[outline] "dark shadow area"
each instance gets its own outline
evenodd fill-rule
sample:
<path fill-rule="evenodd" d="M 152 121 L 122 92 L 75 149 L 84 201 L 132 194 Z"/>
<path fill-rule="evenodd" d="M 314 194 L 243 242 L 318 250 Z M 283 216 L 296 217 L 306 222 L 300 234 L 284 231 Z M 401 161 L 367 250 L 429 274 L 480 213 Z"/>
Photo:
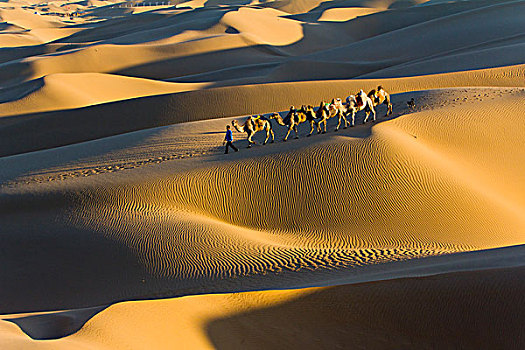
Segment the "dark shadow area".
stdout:
<path fill-rule="evenodd" d="M 419 1 L 415 0 L 398 0 L 391 3 L 388 8 L 391 9 L 405 9 L 409 7 L 414 6 L 419 4 Z"/>
<path fill-rule="evenodd" d="M 22 328 L 36 328 L 28 333 L 37 339 L 50 339 L 67 335 L 79 328 L 105 306 L 122 301 L 172 297 L 190 294 L 200 294 L 206 291 L 217 292 L 218 284 L 203 276 L 184 279 L 154 275 L 148 272 L 132 247 L 116 240 L 110 239 L 104 230 L 82 228 L 69 222 L 72 208 L 81 209 L 81 205 L 73 200 L 73 193 L 38 193 L 9 195 L 4 193 L 0 196 L 0 220 L 2 224 L 0 232 L 0 314 L 7 314 L 90 308 L 85 310 L 74 310 L 53 315 L 30 316 L 16 323 Z M 223 289 L 231 290 L 237 282 L 220 281 Z"/>
<path fill-rule="evenodd" d="M 229 34 L 239 34 L 240 32 L 236 29 L 230 26 L 230 27 L 227 28 L 225 32 Z"/>
<path fill-rule="evenodd" d="M 445 53 L 434 55 L 402 64 L 375 71 L 355 77 L 359 79 L 385 79 L 440 74 L 482 69 L 496 68 L 524 64 L 525 60 L 520 52 L 525 52 L 525 36 L 521 34 L 502 38 L 493 41 L 449 51 Z M 495 56 L 498 56 L 498 61 L 493 60 Z"/>
<path fill-rule="evenodd" d="M 0 48 L 0 64 L 4 64 L 9 62 L 14 63 L 19 63 L 17 61 L 27 57 L 33 57 L 67 50 L 76 49 L 89 45 L 87 44 L 66 44 L 51 42 L 45 44 L 29 46 L 10 47 L 6 47 Z M 3 80 L 1 85 L 7 85 Z"/>
<path fill-rule="evenodd" d="M 27 81 L 15 86 L 4 89 L 0 88 L 0 104 L 7 102 L 15 101 L 23 98 L 27 96 L 33 92 L 36 91 L 44 86 L 44 80 L 45 79 L 41 78 L 36 79 Z"/>
<path fill-rule="evenodd" d="M 232 6 L 239 6 L 248 5 L 253 1 L 249 0 L 207 0 L 205 4 L 206 7 L 211 6 L 223 6 L 227 7 Z"/>
<path fill-rule="evenodd" d="M 149 275 L 130 248 L 107 238 L 100 232 L 80 228 L 68 224 L 64 196 L 59 194 L 10 196 L 3 194 L 0 199 L 0 218 L 2 225 L 0 232 L 0 293 L 0 314 L 4 314 L 89 307 L 96 305 L 105 305 L 117 300 L 123 300 L 147 294 L 151 287 Z M 69 322 L 66 317 L 56 320 L 60 323 Z M 57 222 L 51 222 L 54 217 Z"/>
<path fill-rule="evenodd" d="M 75 333 L 82 328 L 87 321 L 100 312 L 107 308 L 105 305 L 100 307 L 96 307 L 73 310 L 46 313 L 42 314 L 23 317 L 5 319 L 8 321 L 14 323 L 26 334 L 33 339 L 38 340 L 42 340 L 57 339 L 65 337 Z"/>
<path fill-rule="evenodd" d="M 469 272 L 452 273 L 422 278 L 410 278 L 332 287 L 315 290 L 310 294 L 274 306 L 257 309 L 210 321 L 206 327 L 210 341 L 216 349 L 377 349 L 522 349 L 525 345 L 525 267 Z"/>
<path fill-rule="evenodd" d="M 218 9 L 203 9 L 170 14 L 152 12 L 148 12 L 126 17 L 112 18 L 105 21 L 91 28 L 59 40 L 62 43 L 91 42 L 99 42 L 124 44 L 128 43 L 122 39 L 127 36 L 137 35 L 133 40 L 128 40 L 130 44 L 139 44 L 144 42 L 164 39 L 181 33 L 186 30 L 204 30 L 209 28 L 216 23 L 229 9 Z"/>
<path fill-rule="evenodd" d="M 10 85 L 22 84 L 29 79 L 34 75 L 34 69 L 31 63 L 26 61 L 25 62 L 19 61 L 12 61 L 4 64 L 0 64 L 0 81 L 2 85 L 0 86 L 4 88 L 3 91 L 7 91 L 6 87 Z M 15 91 L 17 88 L 15 85 Z"/>
<path fill-rule="evenodd" d="M 235 78 L 239 79 L 243 75 L 235 71 L 243 72 L 258 69 L 267 70 L 269 66 L 275 66 L 286 59 L 286 53 L 275 47 L 270 45 L 256 45 L 247 47 L 233 49 L 219 50 L 200 54 L 160 60 L 115 71 L 114 74 L 132 77 L 161 80 L 169 80 L 175 82 L 179 82 L 178 77 L 182 77 L 181 82 L 203 82 L 207 78 L 212 78 L 217 79 L 213 82 Z M 253 75 L 253 72 L 247 72 L 247 76 Z"/>

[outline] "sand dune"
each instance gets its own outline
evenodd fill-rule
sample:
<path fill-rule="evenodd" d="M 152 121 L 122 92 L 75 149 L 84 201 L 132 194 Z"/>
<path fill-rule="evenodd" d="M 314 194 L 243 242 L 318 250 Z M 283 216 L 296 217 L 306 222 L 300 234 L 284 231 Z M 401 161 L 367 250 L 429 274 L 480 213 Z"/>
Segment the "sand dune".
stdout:
<path fill-rule="evenodd" d="M 422 75 L 436 73 L 436 66 L 441 67 L 454 67 L 453 70 L 458 71 L 475 68 L 480 69 L 493 66 L 509 66 L 522 61 L 517 58 L 525 51 L 525 47 L 524 43 L 515 43 L 511 39 L 509 43 L 505 42 L 500 45 L 496 46 L 487 45 L 481 48 L 459 53 L 448 55 L 444 57 L 438 57 L 426 60 L 422 62 L 414 62 L 381 70 L 368 74 L 363 75 L 361 78 L 369 78 L 385 76 L 392 77 L 399 77 L 409 75 Z"/>
<path fill-rule="evenodd" d="M 229 7 L 180 10 L 170 13 L 154 11 L 130 16 L 124 20 L 117 16 L 101 23 L 94 22 L 86 29 L 52 43 L 91 44 L 85 47 L 62 51 L 58 54 L 51 54 L 7 62 L 0 69 L 3 86 L 17 84 L 26 79 L 35 79 L 49 74 L 85 72 L 115 73 L 144 78 L 168 79 L 212 72 L 234 66 L 272 62 L 283 68 L 274 74 L 242 82 L 241 84 L 295 80 L 303 81 L 350 78 L 423 59 L 434 59 L 436 55 L 448 55 L 474 48 L 479 51 L 487 46 L 514 38 L 514 45 L 524 41 L 514 36 L 522 33 L 521 2 L 502 3 L 466 1 L 462 2 L 384 11 L 338 23 L 329 23 L 317 18 L 286 17 L 286 12 L 270 9 Z M 450 60 L 447 71 L 493 67 L 488 64 L 480 65 L 475 62 L 470 66 Z M 484 22 L 484 29 L 468 35 L 454 35 L 466 24 Z M 498 65 L 519 63 L 522 51 L 516 50 L 505 53 Z M 439 64 L 429 64 L 427 69 L 432 73 L 443 73 Z M 307 62 L 309 69 L 291 70 L 287 67 Z M 336 69 L 343 62 L 354 67 L 343 72 Z M 334 2 L 335 10 L 342 12 L 341 4 Z M 500 25 L 499 16 L 505 17 L 506 21 Z M 451 37 L 455 40 L 441 40 L 442 36 Z M 417 32 L 425 32 L 424 41 Z M 392 55 L 396 50 L 404 54 Z M 350 33 L 341 37 L 340 32 Z"/>
<path fill-rule="evenodd" d="M 341 22 L 348 21 L 357 17 L 374 13 L 378 12 L 380 11 L 376 9 L 364 8 L 335 8 L 333 9 L 328 9 L 324 11 L 322 15 L 319 19 L 319 21 L 324 21 Z"/>
<path fill-rule="evenodd" d="M 19 299 L 18 309 L 25 310 L 90 306 L 127 298 L 236 289 L 234 281 L 243 280 L 242 285 L 254 289 L 270 285 L 271 276 L 283 274 L 279 280 L 297 284 L 295 274 L 327 273 L 426 256 L 522 244 L 524 222 L 523 179 L 519 171 L 524 159 L 518 145 L 523 132 L 522 89 L 446 89 L 413 94 L 422 106 L 413 114 L 399 103 L 396 117 L 372 127 L 362 126 L 326 136 L 318 135 L 291 146 L 280 142 L 236 155 L 233 163 L 223 163 L 227 158 L 207 154 L 216 152 L 217 135 L 227 120 L 201 121 L 114 137 L 39 153 L 2 158 L 4 183 L 11 177 L 12 188 L 5 188 L 3 207 L 10 222 L 6 229 L 25 239 L 21 246 L 19 238 L 7 240 L 11 260 L 21 248 L 43 243 L 32 232 L 34 225 L 54 242 L 62 242 L 59 256 L 67 261 L 45 285 L 52 295 L 62 283 L 73 286 L 88 277 L 91 287 L 84 286 L 73 296 L 35 302 L 32 288 L 25 288 L 26 297 Z M 26 269 L 22 263 L 16 273 L 25 270 L 21 283 L 31 283 L 43 271 Z M 105 281 L 114 271 L 127 271 L 110 290 Z M 23 225 L 26 210 L 37 210 L 32 226 Z M 36 260 L 55 260 L 44 251 L 26 262 L 30 267 Z M 12 301 L 14 292 L 23 288 L 13 285 L 2 299 Z M 69 245 L 80 241 L 85 247 L 71 255 Z M 104 272 L 87 266 L 103 266 L 111 260 L 112 269 Z M 502 111 L 507 116 L 505 124 L 493 116 Z M 33 165 L 33 169 L 17 169 L 17 164 Z M 43 202 L 49 203 L 46 211 L 37 211 Z M 86 271 L 87 275 L 79 279 L 75 271 Z M 275 129 L 281 138 L 284 130 Z"/>
<path fill-rule="evenodd" d="M 20 84 L 17 95 L 13 96 L 14 88 L 4 89 L 4 95 L 0 89 L 0 100 L 7 101 L 2 104 L 0 116 L 12 116 L 21 114 L 47 112 L 47 111 L 71 109 L 133 98 L 195 90 L 206 86 L 206 83 L 168 83 L 144 79 L 126 77 L 108 74 L 92 73 L 80 73 L 70 74 L 58 73 Z M 99 89 L 102 85 L 106 89 Z"/>
<path fill-rule="evenodd" d="M 115 1 L 47 1 L 11 0 L 0 4 L 0 266 L 0 349 L 344 348 L 523 348 L 525 186 L 523 153 L 525 80 L 524 1 L 358 0 L 191 1 L 164 5 L 122 7 Z M 263 133 L 255 135 L 256 145 L 247 150 L 246 134 L 234 130 L 237 153 L 223 155 L 224 126 L 252 114 L 286 113 L 291 105 L 313 104 L 373 89 L 381 84 L 391 95 L 394 113 L 385 117 L 386 105 L 377 107 L 377 122 L 363 124 L 364 112 L 357 113 L 357 126 L 333 132 L 337 120 L 330 119 L 327 133 L 305 137 L 310 126 L 299 125 L 299 140 L 282 141 L 287 129 L 271 121 L 276 141 L 262 147 Z"/>
<path fill-rule="evenodd" d="M 370 89 L 382 83 L 392 93 L 455 86 L 523 86 L 523 48 L 521 2 L 502 3 L 465 1 L 378 11 L 391 4 L 365 2 L 348 4 L 332 1 L 317 7 L 305 18 L 290 16 L 275 2 L 276 8 L 210 7 L 164 11 L 152 11 L 135 15 L 127 14 L 97 21 L 96 9 L 90 10 L 89 25 L 75 33 L 47 44 L 6 48 L 0 52 L 1 101 L 0 115 L 4 117 L 1 123 L 1 155 L 9 155 L 59 146 L 172 123 L 253 113 L 267 113 L 303 103 L 318 104 L 320 100 L 346 96 L 361 88 Z M 322 13 L 332 9 L 341 12 L 349 5 L 373 8 L 379 12 L 338 23 L 322 22 Z M 465 24 L 483 22 L 485 28 L 471 35 L 453 35 Z M 19 22 L 6 16 L 8 33 Z M 426 32 L 423 43 L 415 39 L 420 31 Z M 62 22 L 54 30 L 70 31 Z M 502 16 L 508 19 L 500 26 L 498 19 Z M 120 10 L 106 6 L 99 10 Z M 42 123 L 49 132 L 41 133 Z M 445 35 L 455 40 L 440 40 Z M 433 75 L 405 77 L 418 74 Z M 351 33 L 342 37 L 340 32 Z"/>
<path fill-rule="evenodd" d="M 7 22 L 11 25 L 15 25 L 18 27 L 30 30 L 34 28 L 57 28 L 61 26 L 61 23 L 54 17 L 45 18 L 29 11 L 25 11 L 20 8 L 5 8 L 5 7 L 0 10 L 0 15 L 3 21 Z"/>
<path fill-rule="evenodd" d="M 83 108 L 59 110 L 42 113 L 30 113 L 9 117 L 9 113 L 2 113 L 5 117 L 0 120 L 0 155 L 10 155 L 55 147 L 148 128 L 178 123 L 212 118 L 287 110 L 290 105 L 312 104 L 317 106 L 321 100 L 329 100 L 335 96 L 344 97 L 357 92 L 361 88 L 368 90 L 383 84 L 391 93 L 449 86 L 462 86 L 466 83 L 472 86 L 523 86 L 525 73 L 523 65 L 492 69 L 433 75 L 434 76 L 364 80 L 303 82 L 299 83 L 284 83 L 213 88 L 182 93 L 158 95 L 96 105 Z M 24 106 L 21 101 L 14 103 L 13 107 Z M 67 105 L 71 100 L 61 102 Z"/>
<path fill-rule="evenodd" d="M 43 342 L 30 340 L 16 325 L 3 320 L 0 325 L 4 337 L 0 341 L 11 348 L 60 349 L 76 348 L 123 349 L 129 346 L 140 347 L 166 348 L 175 343 L 181 348 L 269 348 L 284 349 L 292 347 L 309 348 L 344 348 L 351 344 L 358 344 L 367 348 L 383 349 L 392 345 L 392 339 L 408 348 L 443 348 L 459 346 L 463 348 L 521 348 L 524 344 L 522 329 L 523 309 L 514 306 L 523 304 L 523 268 L 449 274 L 417 279 L 404 279 L 324 288 L 201 296 L 142 302 L 130 302 L 114 305 L 91 319 L 78 333 L 61 339 Z M 52 314 L 33 321 L 11 320 L 27 331 L 36 333 L 43 330 L 60 316 Z M 103 341 L 100 336 L 101 331 L 105 336 Z M 436 323 L 445 326 L 435 328 Z"/>

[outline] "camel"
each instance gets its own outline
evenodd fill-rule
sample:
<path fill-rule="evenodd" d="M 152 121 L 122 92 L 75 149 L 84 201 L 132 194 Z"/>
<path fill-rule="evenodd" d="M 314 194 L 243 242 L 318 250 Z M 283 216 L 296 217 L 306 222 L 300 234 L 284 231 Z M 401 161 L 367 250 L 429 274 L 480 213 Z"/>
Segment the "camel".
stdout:
<path fill-rule="evenodd" d="M 346 113 L 346 109 L 343 105 L 341 99 L 333 99 L 331 103 L 326 103 L 322 101 L 316 113 L 316 117 L 320 120 L 317 123 L 317 132 L 320 133 L 322 129 L 320 124 L 324 124 L 324 131 L 321 133 L 326 133 L 327 124 L 327 120 L 333 117 L 338 116 L 338 124 L 335 130 L 337 132 L 341 123 L 341 119 L 344 119 L 346 129 L 348 122 L 345 117 Z"/>
<path fill-rule="evenodd" d="M 270 121 L 266 118 L 260 115 L 257 116 L 249 116 L 242 125 L 239 125 L 237 121 L 235 120 L 232 121 L 232 126 L 239 132 L 246 132 L 248 136 L 247 139 L 249 144 L 248 147 L 249 148 L 256 142 L 251 139 L 255 133 L 261 131 L 266 130 L 266 138 L 263 144 L 264 146 L 268 141 L 271 133 L 272 139 L 272 144 L 274 141 L 274 133 Z"/>
<path fill-rule="evenodd" d="M 313 107 L 304 105 L 298 110 L 292 105 L 287 115 L 284 119 L 277 113 L 273 113 L 270 117 L 270 119 L 275 119 L 279 125 L 288 126 L 288 130 L 283 140 L 283 141 L 287 141 L 287 139 L 292 130 L 295 130 L 296 139 L 299 139 L 297 128 L 299 124 L 307 121 L 310 122 L 311 130 L 307 136 L 311 136 L 314 130 L 314 121 L 316 117 Z"/>
<path fill-rule="evenodd" d="M 363 90 L 359 90 L 361 91 L 355 95 L 357 96 L 351 95 L 346 98 L 346 103 L 345 107 L 347 108 L 347 115 L 351 113 L 352 123 L 353 127 L 355 123 L 355 114 L 361 110 L 365 110 L 366 114 L 363 124 L 367 122 L 370 113 L 374 114 L 373 115 L 373 121 L 377 120 L 376 119 L 376 113 L 373 104 L 372 100 L 365 94 Z"/>
<path fill-rule="evenodd" d="M 317 117 L 316 113 L 313 106 L 309 105 L 302 105 L 298 112 L 299 115 L 303 114 L 306 116 L 306 120 L 310 122 L 311 129 L 309 134 L 306 136 L 311 136 L 314 130 L 314 126 L 315 120 Z"/>
<path fill-rule="evenodd" d="M 338 124 L 335 130 L 336 131 L 338 131 L 341 124 L 342 119 L 345 123 L 344 125 L 344 129 L 346 129 L 349 123 L 346 118 L 347 113 L 347 109 L 340 98 L 334 98 L 329 106 L 329 109 L 337 110 L 338 120 Z"/>
<path fill-rule="evenodd" d="M 320 120 L 317 123 L 317 133 L 319 134 L 321 131 L 321 123 L 324 123 L 324 132 L 322 133 L 326 133 L 326 127 L 327 119 L 331 118 L 329 107 L 328 109 L 329 104 L 323 101 L 321 101 L 320 105 L 316 112 L 316 118 Z"/>
<path fill-rule="evenodd" d="M 368 94 L 368 97 L 372 100 L 374 107 L 376 107 L 382 104 L 388 105 L 387 106 L 387 111 L 385 116 L 387 116 L 392 113 L 392 105 L 390 101 L 390 97 L 388 93 L 384 90 L 382 86 L 378 86 L 376 91 L 376 89 L 371 90 Z"/>

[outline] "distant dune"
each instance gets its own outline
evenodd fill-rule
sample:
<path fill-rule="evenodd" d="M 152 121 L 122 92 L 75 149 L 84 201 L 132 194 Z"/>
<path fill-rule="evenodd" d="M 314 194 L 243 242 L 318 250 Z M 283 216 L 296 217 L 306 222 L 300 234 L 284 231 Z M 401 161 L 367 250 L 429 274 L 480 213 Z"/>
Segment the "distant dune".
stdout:
<path fill-rule="evenodd" d="M 200 0 L 169 4 L 88 1 L 83 2 L 11 0 L 0 4 L 0 214 L 0 349 L 346 348 L 420 348 L 523 349 L 524 296 L 525 190 L 523 138 L 525 134 L 525 16 L 525 1 L 281 0 L 262 2 Z M 357 113 L 356 126 L 334 132 L 337 119 L 329 119 L 327 133 L 306 137 L 310 125 L 298 125 L 299 139 L 282 140 L 287 130 L 272 120 L 275 142 L 262 146 L 264 132 L 255 134 L 256 145 L 247 150 L 246 133 L 233 129 L 239 152 L 223 155 L 224 126 L 253 114 L 287 113 L 290 106 L 313 105 L 382 86 L 390 94 L 394 113 L 386 117 L 386 105 L 377 106 L 377 121 L 364 124 L 364 112 Z"/>

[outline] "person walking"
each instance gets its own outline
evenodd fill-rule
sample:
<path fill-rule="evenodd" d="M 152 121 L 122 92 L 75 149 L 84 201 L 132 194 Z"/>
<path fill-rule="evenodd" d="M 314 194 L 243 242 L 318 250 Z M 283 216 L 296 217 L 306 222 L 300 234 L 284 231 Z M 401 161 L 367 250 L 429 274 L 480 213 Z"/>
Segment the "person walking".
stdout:
<path fill-rule="evenodd" d="M 226 128 L 226 135 L 223 144 L 226 144 L 225 153 L 226 154 L 228 154 L 229 147 L 231 147 L 236 153 L 238 150 L 233 143 L 233 135 L 229 125 L 227 125 Z"/>

